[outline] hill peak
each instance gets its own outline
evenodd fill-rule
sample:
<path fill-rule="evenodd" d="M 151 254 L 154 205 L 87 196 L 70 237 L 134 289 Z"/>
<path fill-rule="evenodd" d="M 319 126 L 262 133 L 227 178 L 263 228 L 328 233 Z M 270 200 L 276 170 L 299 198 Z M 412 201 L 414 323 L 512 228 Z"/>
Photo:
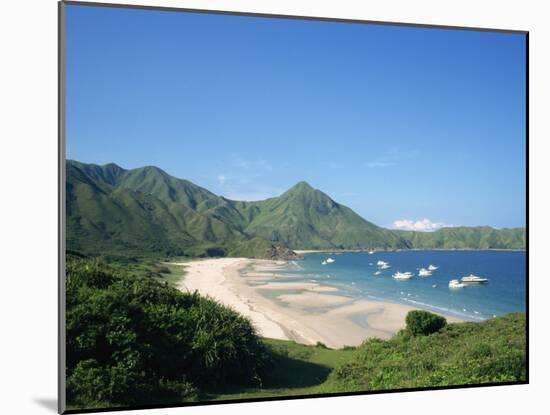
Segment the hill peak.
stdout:
<path fill-rule="evenodd" d="M 311 190 L 315 190 L 310 184 L 305 181 L 300 181 L 290 188 L 289 191 L 300 191 Z"/>

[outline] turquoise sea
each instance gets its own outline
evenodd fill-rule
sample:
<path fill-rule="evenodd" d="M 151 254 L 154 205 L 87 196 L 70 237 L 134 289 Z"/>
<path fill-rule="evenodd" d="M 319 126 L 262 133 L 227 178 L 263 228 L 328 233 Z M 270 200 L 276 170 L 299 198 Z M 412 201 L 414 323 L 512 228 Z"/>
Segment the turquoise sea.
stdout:
<path fill-rule="evenodd" d="M 515 311 L 526 311 L 526 253 L 522 251 L 427 251 L 408 251 L 376 252 L 318 253 L 305 255 L 304 259 L 291 261 L 285 273 L 292 274 L 292 280 L 313 281 L 338 287 L 341 294 L 359 298 L 373 299 L 405 304 L 470 320 L 482 320 Z M 489 279 L 489 283 L 481 285 L 473 284 L 461 289 L 449 289 L 448 284 L 451 279 L 459 279 L 472 273 Z M 422 278 L 418 276 L 418 268 L 426 268 L 431 264 L 439 268 L 430 276 Z M 391 276 L 398 271 L 415 273 L 411 280 L 396 280 Z M 390 268 L 383 270 L 380 275 L 374 275 L 379 269 L 376 264 L 380 260 L 389 263 Z M 333 258 L 335 262 L 324 265 L 321 263 L 328 258 Z"/>

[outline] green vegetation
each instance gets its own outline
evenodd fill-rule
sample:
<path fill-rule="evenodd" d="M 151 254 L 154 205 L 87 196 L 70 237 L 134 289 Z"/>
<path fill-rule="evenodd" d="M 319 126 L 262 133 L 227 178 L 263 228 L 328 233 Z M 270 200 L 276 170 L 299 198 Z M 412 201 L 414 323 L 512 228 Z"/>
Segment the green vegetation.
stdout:
<path fill-rule="evenodd" d="M 175 178 L 156 167 L 148 167 L 126 170 L 114 164 L 101 166 L 67 161 L 67 249 L 89 255 L 100 256 L 105 260 L 129 260 L 152 256 L 156 258 L 173 257 L 243 256 L 269 258 L 278 246 L 294 249 L 393 249 L 401 248 L 484 249 L 492 248 L 525 249 L 525 232 L 524 228 L 497 230 L 489 227 L 467 228 L 446 228 L 432 233 L 393 231 L 379 227 L 367 221 L 345 206 L 339 204 L 322 192 L 302 181 L 280 196 L 257 202 L 232 201 L 216 195 L 188 181 Z"/>
<path fill-rule="evenodd" d="M 525 315 L 517 313 L 479 323 L 446 324 L 445 319 L 424 311 L 412 311 L 407 317 L 407 328 L 389 340 L 370 339 L 360 346 L 334 350 L 321 343 L 311 346 L 291 342 L 258 338 L 250 322 L 235 312 L 211 300 L 198 295 L 182 293 L 156 278 L 125 273 L 120 265 L 108 266 L 96 261 L 69 256 L 67 263 L 67 395 L 70 408 L 114 407 L 141 404 L 167 404 L 198 400 L 234 399 L 439 386 L 518 381 L 526 379 L 525 334 Z M 160 266 L 159 271 L 164 275 L 171 266 Z"/>
<path fill-rule="evenodd" d="M 446 320 L 444 317 L 428 312 L 420 310 L 415 310 L 408 313 L 406 317 L 406 328 L 413 336 L 428 335 L 438 332 L 447 324 Z"/>
<path fill-rule="evenodd" d="M 139 277 L 153 278 L 161 282 L 166 282 L 170 285 L 175 286 L 182 280 L 186 272 L 184 266 L 180 265 L 175 265 L 171 263 L 160 262 L 155 259 L 143 259 L 145 260 L 135 261 L 130 263 L 121 261 L 112 261 L 108 264 L 114 268 L 124 272 L 128 272 Z M 177 262 L 184 263 L 183 259 Z"/>
<path fill-rule="evenodd" d="M 270 371 L 264 379 L 262 388 L 254 387 L 211 388 L 200 398 L 207 400 L 218 400 L 247 399 L 267 397 L 329 393 L 333 391 L 327 381 L 331 372 L 338 367 L 354 360 L 353 349 L 344 349 L 336 350 L 314 345 L 304 345 L 289 341 L 269 339 L 261 339 L 271 354 L 273 363 Z"/>
<path fill-rule="evenodd" d="M 184 267 L 170 264 L 188 258 L 220 256 L 276 257 L 289 255 L 286 247 L 308 249 L 436 248 L 449 249 L 525 248 L 525 229 L 449 228 L 430 233 L 391 231 L 368 222 L 303 181 L 279 197 L 257 202 L 237 202 L 220 197 L 187 181 L 174 178 L 155 167 L 125 170 L 113 164 L 98 166 L 69 161 L 67 165 L 67 382 L 67 397 L 70 408 L 114 407 L 141 404 L 166 404 L 197 400 L 233 399 L 501 382 L 526 380 L 525 314 L 513 314 L 480 323 L 446 324 L 445 319 L 423 311 L 411 312 L 407 317 L 407 328 L 389 340 L 370 339 L 360 346 L 333 350 L 321 343 L 314 346 L 258 338 L 250 322 L 232 310 L 197 294 L 183 294 L 174 288 L 184 275 Z"/>
<path fill-rule="evenodd" d="M 373 339 L 367 341 L 357 349 L 354 360 L 341 366 L 330 374 L 329 381 L 335 391 L 349 391 L 376 390 L 506 382 L 524 381 L 526 377 L 526 345 L 525 314 L 516 313 L 479 323 L 449 324 L 438 332 L 427 336 L 412 336 L 408 330 L 404 330 L 398 335 L 387 341 Z"/>
<path fill-rule="evenodd" d="M 130 275 L 96 261 L 69 258 L 67 262 L 66 293 L 66 316 L 67 395 L 68 405 L 73 408 L 109 407 L 141 404 L 172 403 L 198 399 L 203 387 L 232 387 L 236 385 L 260 385 L 270 362 L 268 351 L 256 335 L 250 322 L 232 310 L 197 294 L 184 294 L 169 286 L 154 279 Z"/>
<path fill-rule="evenodd" d="M 407 248 L 406 244 L 389 230 L 379 227 L 367 221 L 348 208 L 339 204 L 322 192 L 313 188 L 305 182 L 300 182 L 279 197 L 257 202 L 239 203 L 250 211 L 250 220 L 244 229 L 247 233 L 297 249 L 336 249 L 375 248 Z"/>
<path fill-rule="evenodd" d="M 446 325 L 438 331 L 429 335 L 414 336 L 408 327 L 389 340 L 371 339 L 356 348 L 348 347 L 338 350 L 327 349 L 323 347 L 302 345 L 291 342 L 264 340 L 268 347 L 279 357 L 273 373 L 264 380 L 264 388 L 233 388 L 229 391 L 206 394 L 206 399 L 235 399 L 360 391 L 374 391 L 394 389 L 414 388 L 522 381 L 526 381 L 525 315 L 520 312 L 478 323 L 455 323 Z"/>
<path fill-rule="evenodd" d="M 444 228 L 431 232 L 393 231 L 399 236 L 405 240 L 411 247 L 418 249 L 525 249 L 526 245 L 526 236 L 524 228 L 502 229 L 498 230 L 490 227 L 485 226 L 483 227 L 458 227 Z"/>

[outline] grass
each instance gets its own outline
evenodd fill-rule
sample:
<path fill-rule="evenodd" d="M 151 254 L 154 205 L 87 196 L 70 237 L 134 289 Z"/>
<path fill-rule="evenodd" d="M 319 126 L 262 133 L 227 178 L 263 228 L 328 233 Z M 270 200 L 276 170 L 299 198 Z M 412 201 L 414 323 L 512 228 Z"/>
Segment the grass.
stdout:
<path fill-rule="evenodd" d="M 240 388 L 226 389 L 222 391 L 211 390 L 201 395 L 201 400 L 216 400 L 249 399 L 278 396 L 286 396 L 316 394 L 330 392 L 330 386 L 325 384 L 331 372 L 336 368 L 353 360 L 354 356 L 354 349 L 350 348 L 334 350 L 324 347 L 299 344 L 292 341 L 287 341 L 263 338 L 263 342 L 274 355 L 274 364 L 269 376 L 264 381 L 262 388 Z"/>
<path fill-rule="evenodd" d="M 68 377 L 73 407 L 99 407 L 103 403 L 134 404 L 144 399 L 149 403 L 171 403 L 189 400 L 234 400 L 349 392 L 526 381 L 526 322 L 524 313 L 514 313 L 479 323 L 470 322 L 440 325 L 435 330 L 411 330 L 413 317 L 407 319 L 408 328 L 388 340 L 370 339 L 359 346 L 333 350 L 323 344 L 305 345 L 289 341 L 258 338 L 249 321 L 217 303 L 194 294 L 183 294 L 173 287 L 185 275 L 184 267 L 165 264 L 160 258 L 148 258 L 128 263 L 105 264 L 69 255 L 67 272 L 67 323 Z"/>
<path fill-rule="evenodd" d="M 180 281 L 182 281 L 186 273 L 184 266 L 162 263 L 160 265 L 159 276 L 155 277 L 158 281 L 165 282 L 172 286 L 176 286 Z"/>
<path fill-rule="evenodd" d="M 170 260 L 171 263 L 164 262 L 162 259 L 156 258 L 141 258 L 131 262 L 116 260 L 108 263 L 114 268 L 124 272 L 127 272 L 137 277 L 144 278 L 142 277 L 151 278 L 160 282 L 166 282 L 171 286 L 176 287 L 183 279 L 186 273 L 185 267 L 180 265 L 174 265 L 174 262 L 181 263 L 193 260 L 194 259 L 186 258 L 181 259 L 175 258 Z"/>
<path fill-rule="evenodd" d="M 263 339 L 269 350 L 274 354 L 276 363 L 260 388 L 236 388 L 219 391 L 210 390 L 198 399 L 205 400 L 251 399 L 278 396 L 289 396 L 360 391 L 368 391 L 507 382 L 520 382 L 526 380 L 525 342 L 525 313 L 515 313 L 478 323 L 471 322 L 450 324 L 433 334 L 413 336 L 409 330 L 404 330 L 389 340 L 370 339 L 356 348 L 348 347 L 337 350 L 329 349 L 322 345 L 308 346 L 286 341 Z"/>

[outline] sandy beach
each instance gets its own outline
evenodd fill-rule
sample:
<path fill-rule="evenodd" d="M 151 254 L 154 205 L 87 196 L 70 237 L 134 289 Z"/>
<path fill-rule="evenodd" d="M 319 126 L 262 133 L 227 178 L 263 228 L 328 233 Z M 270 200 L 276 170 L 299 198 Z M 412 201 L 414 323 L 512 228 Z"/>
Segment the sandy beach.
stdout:
<path fill-rule="evenodd" d="M 286 274 L 284 282 L 277 282 L 277 271 L 286 265 L 286 261 L 278 261 L 237 258 L 219 258 L 187 262 L 178 264 L 185 267 L 186 275 L 177 287 L 183 292 L 192 292 L 196 290 L 201 294 L 212 298 L 232 308 L 250 319 L 260 336 L 277 339 L 292 340 L 307 344 L 323 343 L 332 348 L 340 348 L 346 345 L 357 346 L 367 338 L 376 337 L 384 339 L 389 338 L 405 326 L 405 316 L 413 308 L 405 305 L 351 298 L 340 294 L 337 288 L 313 282 L 289 281 Z"/>

